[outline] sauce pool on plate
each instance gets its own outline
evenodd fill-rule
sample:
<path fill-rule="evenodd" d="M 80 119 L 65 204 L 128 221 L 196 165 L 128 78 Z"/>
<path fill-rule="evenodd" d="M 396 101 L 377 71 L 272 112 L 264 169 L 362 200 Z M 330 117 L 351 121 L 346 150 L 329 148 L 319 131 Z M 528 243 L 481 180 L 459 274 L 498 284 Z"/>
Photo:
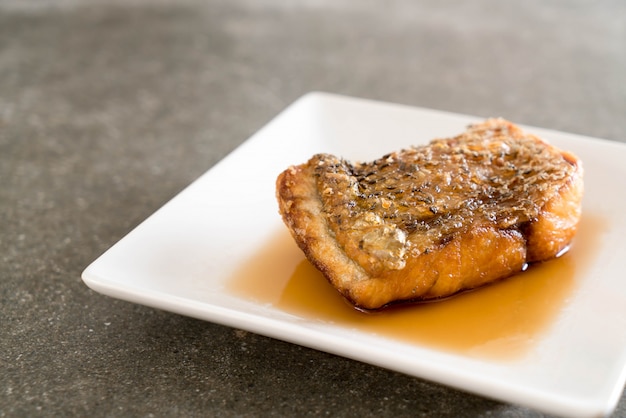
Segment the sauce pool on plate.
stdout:
<path fill-rule="evenodd" d="M 321 321 L 391 339 L 475 357 L 505 360 L 517 358 L 527 352 L 558 317 L 575 289 L 577 280 L 584 274 L 597 246 L 595 241 L 604 227 L 602 220 L 583 214 L 576 237 L 570 250 L 559 258 L 531 266 L 524 272 L 490 285 L 435 302 L 399 305 L 373 312 L 361 312 L 346 301 L 304 257 L 287 232 L 278 234 L 264 249 L 239 270 L 227 286 L 232 293 L 263 304 L 270 304 L 278 309 L 311 321 Z"/>

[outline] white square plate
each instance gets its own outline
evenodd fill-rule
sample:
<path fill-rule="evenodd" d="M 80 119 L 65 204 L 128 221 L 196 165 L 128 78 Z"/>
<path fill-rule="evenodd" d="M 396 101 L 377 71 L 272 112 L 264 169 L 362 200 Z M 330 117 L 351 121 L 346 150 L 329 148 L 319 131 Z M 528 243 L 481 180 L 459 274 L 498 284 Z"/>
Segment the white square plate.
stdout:
<path fill-rule="evenodd" d="M 431 345 L 391 338 L 335 321 L 321 320 L 286 310 L 271 300 L 263 301 L 234 292 L 229 284 L 241 274 L 255 274 L 253 269 L 241 270 L 281 236 L 289 236 L 277 212 L 274 189 L 276 176 L 289 165 L 304 162 L 316 152 L 329 152 L 353 160 L 369 160 L 394 150 L 426 142 L 433 138 L 458 134 L 477 118 L 442 112 L 312 92 L 298 100 L 226 158 L 212 168 L 97 259 L 83 272 L 83 281 L 94 290 L 113 297 L 254 332 L 377 365 L 511 403 L 522 404 L 548 413 L 584 417 L 608 414 L 618 403 L 626 377 L 626 282 L 623 269 L 626 252 L 626 200 L 621 183 L 626 177 L 626 145 L 547 130 L 525 127 L 555 145 L 575 153 L 583 160 L 585 171 L 585 195 L 583 203 L 583 220 L 589 213 L 608 227 L 598 229 L 592 255 L 582 276 L 577 278 L 560 309 L 545 331 L 531 337 L 533 345 L 521 356 L 506 360 L 441 349 Z M 283 264 L 281 252 L 273 255 L 283 275 L 296 267 L 303 257 L 293 242 L 286 241 Z M 286 280 L 282 277 L 258 277 L 262 280 Z"/>

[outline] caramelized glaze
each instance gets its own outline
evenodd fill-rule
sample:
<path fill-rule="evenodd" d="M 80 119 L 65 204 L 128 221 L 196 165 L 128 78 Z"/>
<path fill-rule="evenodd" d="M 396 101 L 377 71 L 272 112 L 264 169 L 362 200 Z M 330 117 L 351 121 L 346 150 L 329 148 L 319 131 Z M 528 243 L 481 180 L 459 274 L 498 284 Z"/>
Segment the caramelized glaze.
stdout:
<path fill-rule="evenodd" d="M 472 126 L 461 135 L 451 138 L 433 140 L 430 144 L 390 153 L 371 162 L 353 163 L 329 154 L 318 154 L 308 163 L 315 168 L 317 184 L 329 224 L 345 251 L 355 248 L 353 256 L 356 260 L 360 251 L 369 257 L 360 262 L 376 273 L 383 269 L 402 269 L 409 252 L 414 256 L 433 250 L 456 232 L 481 225 L 492 225 L 500 229 L 519 229 L 523 234 L 525 225 L 535 220 L 545 206 L 574 175 L 577 169 L 576 160 L 532 135 L 525 133 L 517 126 L 499 119 L 491 119 L 483 123 Z"/>

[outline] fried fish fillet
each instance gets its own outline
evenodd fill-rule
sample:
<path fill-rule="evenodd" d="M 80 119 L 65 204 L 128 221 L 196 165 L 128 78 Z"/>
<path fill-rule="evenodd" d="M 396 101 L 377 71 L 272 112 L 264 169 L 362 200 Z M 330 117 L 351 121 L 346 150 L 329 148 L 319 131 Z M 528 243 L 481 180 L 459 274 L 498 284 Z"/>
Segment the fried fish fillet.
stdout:
<path fill-rule="evenodd" d="M 502 119 L 488 119 L 482 123 L 473 125 L 456 137 L 434 140 L 429 144 L 391 153 L 371 162 L 355 163 L 327 154 L 314 155 L 306 164 L 289 167 L 277 178 L 277 198 L 281 215 L 296 242 L 308 258 L 341 294 L 356 306 L 365 309 L 377 309 L 396 302 L 433 300 L 485 285 L 524 270 L 528 264 L 554 258 L 567 249 L 575 234 L 580 217 L 583 188 L 582 162 L 572 154 L 558 149 L 541 139 Z"/>

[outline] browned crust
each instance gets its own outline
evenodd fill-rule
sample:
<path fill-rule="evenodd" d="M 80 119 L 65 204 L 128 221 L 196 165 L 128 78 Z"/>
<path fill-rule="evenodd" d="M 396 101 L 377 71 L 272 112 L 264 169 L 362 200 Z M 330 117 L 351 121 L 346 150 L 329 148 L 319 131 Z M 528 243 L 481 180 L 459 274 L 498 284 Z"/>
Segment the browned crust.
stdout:
<path fill-rule="evenodd" d="M 582 200 L 584 188 L 582 163 L 576 156 L 567 152 L 562 152 L 563 158 L 575 167 L 573 175 L 569 177 L 569 181 L 563 185 L 556 196 L 545 205 L 538 218 L 530 224 L 526 234 L 528 253 L 527 259 L 529 263 L 547 260 L 557 256 L 567 248 L 574 237 L 580 220 L 582 208 Z"/>
<path fill-rule="evenodd" d="M 279 175 L 277 182 L 277 191 L 279 210 L 295 241 L 308 258 L 329 280 L 340 292 L 356 303 L 349 295 L 350 282 L 367 280 L 369 278 L 364 270 L 350 259 L 338 244 L 323 215 L 321 200 L 317 196 L 316 186 L 314 177 L 309 166 L 304 165 L 291 167 Z"/>
<path fill-rule="evenodd" d="M 277 180 L 277 196 L 280 213 L 296 242 L 308 258 L 325 276 L 338 291 L 358 307 L 369 309 L 376 309 L 397 301 L 434 299 L 449 296 L 463 290 L 475 288 L 521 271 L 527 263 L 545 260 L 555 257 L 567 247 L 575 234 L 580 217 L 583 188 L 582 164 L 574 155 L 560 151 L 561 156 L 574 167 L 573 173 L 550 200 L 540 210 L 538 216 L 526 224 L 504 229 L 488 224 L 473 225 L 453 235 L 433 251 L 414 256 L 408 256 L 405 267 L 401 269 L 390 269 L 374 275 L 370 273 L 346 253 L 339 243 L 323 211 L 323 205 L 315 178 L 314 168 L 309 164 L 291 167 L 280 174 Z"/>

